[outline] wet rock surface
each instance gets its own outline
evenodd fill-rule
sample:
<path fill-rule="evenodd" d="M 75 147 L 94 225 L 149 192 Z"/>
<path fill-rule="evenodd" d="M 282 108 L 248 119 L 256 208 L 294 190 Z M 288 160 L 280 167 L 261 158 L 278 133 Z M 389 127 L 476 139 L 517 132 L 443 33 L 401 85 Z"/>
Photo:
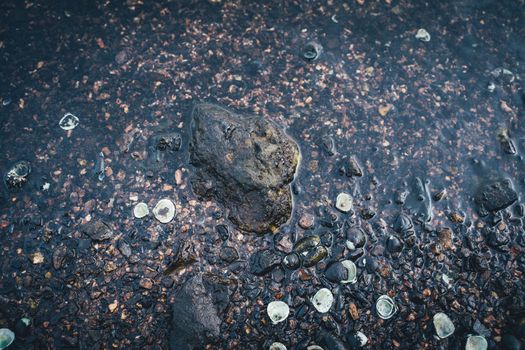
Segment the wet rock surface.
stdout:
<path fill-rule="evenodd" d="M 186 281 L 184 285 L 175 293 L 175 301 L 172 307 L 172 313 L 173 317 L 170 338 L 170 349 L 175 350 L 195 350 L 204 348 L 208 342 L 212 342 L 218 338 L 221 332 L 220 327 L 224 312 L 228 304 L 233 282 L 218 276 L 209 274 L 199 274 Z"/>
<path fill-rule="evenodd" d="M 217 105 L 207 104 L 197 104 L 192 113 L 192 138 L 190 146 L 191 162 L 196 168 L 197 176 L 193 181 L 194 191 L 203 198 L 213 198 L 227 207 L 230 211 L 229 218 L 243 229 L 259 233 L 273 232 L 290 218 L 292 206 L 292 199 L 289 185 L 293 179 L 299 159 L 298 145 L 277 126 L 261 117 L 240 115 Z"/>
<path fill-rule="evenodd" d="M 222 305 L 218 337 L 181 338 L 209 350 L 259 350 L 278 342 L 290 349 L 330 349 L 322 334 L 353 349 L 366 337 L 365 349 L 464 349 L 469 335 L 484 335 L 490 349 L 523 348 L 525 296 L 524 173 L 523 77 L 522 2 L 510 0 L 462 1 L 285 1 L 281 3 L 224 1 L 5 1 L 0 4 L 1 100 L 0 163 L 0 325 L 17 333 L 11 349 L 169 349 L 174 306 L 186 282 L 205 271 L 236 281 L 238 287 Z M 270 235 L 249 234 L 227 217 L 233 210 L 215 198 L 197 196 L 193 189 L 197 168 L 190 163 L 191 113 L 197 101 L 209 101 L 247 117 L 254 114 L 285 129 L 301 148 L 301 160 L 292 183 L 293 207 L 289 219 Z M 177 214 L 166 224 L 149 215 L 136 219 L 132 209 L 142 201 L 152 210 L 162 197 L 171 199 Z M 482 217 L 475 199 L 480 185 L 509 178 L 517 199 L 506 207 L 515 194 L 505 189 L 481 205 L 488 213 Z M 329 265 L 347 260 L 356 264 L 356 283 L 347 284 L 326 278 Z M 3 177 L 20 159 L 31 163 L 31 172 L 22 187 L 10 188 Z M 265 249 L 278 256 L 267 273 L 253 274 L 249 257 Z M 453 335 L 437 340 L 432 316 L 443 311 L 455 327 Z M 334 300 L 328 312 L 319 313 L 310 301 L 320 288 L 330 289 Z M 290 305 L 287 319 L 274 325 L 266 311 L 273 300 Z M 391 297 L 398 310 L 386 320 L 376 313 L 376 301 L 383 295 Z M 340 192 L 352 196 L 352 210 L 343 213 L 335 207 Z M 302 54 L 312 40 L 323 46 L 316 60 L 306 60 Z M 86 234 L 85 226 L 102 220 L 101 236 Z M 223 259 L 225 247 L 234 248 L 240 257 L 230 262 Z M 422 27 L 432 36 L 427 43 L 414 37 Z M 324 257 L 306 267 L 303 256 Z M 293 250 L 304 237 L 311 237 L 302 249 Z M 505 203 L 490 210 L 484 205 L 497 202 Z M 60 121 L 66 114 L 71 122 L 61 125 Z M 349 237 L 350 226 L 360 230 Z"/>
<path fill-rule="evenodd" d="M 508 179 L 501 179 L 497 180 L 489 181 L 481 185 L 478 189 L 475 196 L 475 201 L 478 206 L 478 210 L 482 216 L 485 216 L 492 212 L 507 208 L 511 205 L 518 199 L 517 194 L 512 186 L 512 182 Z"/>

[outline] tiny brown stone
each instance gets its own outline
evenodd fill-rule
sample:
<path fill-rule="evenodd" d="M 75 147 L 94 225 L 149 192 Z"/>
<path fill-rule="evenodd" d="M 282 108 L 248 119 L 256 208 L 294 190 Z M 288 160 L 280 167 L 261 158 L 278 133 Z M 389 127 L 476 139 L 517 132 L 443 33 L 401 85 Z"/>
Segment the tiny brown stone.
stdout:
<path fill-rule="evenodd" d="M 350 303 L 349 307 L 349 311 L 351 316 L 353 320 L 358 320 L 359 318 L 359 313 L 357 308 L 355 304 L 354 303 Z"/>
<path fill-rule="evenodd" d="M 153 284 L 152 280 L 148 278 L 142 278 L 139 283 L 142 288 L 148 289 L 148 290 L 152 288 Z"/>
<path fill-rule="evenodd" d="M 303 213 L 299 221 L 299 226 L 304 229 L 308 229 L 312 227 L 314 224 L 314 216 L 308 213 Z"/>

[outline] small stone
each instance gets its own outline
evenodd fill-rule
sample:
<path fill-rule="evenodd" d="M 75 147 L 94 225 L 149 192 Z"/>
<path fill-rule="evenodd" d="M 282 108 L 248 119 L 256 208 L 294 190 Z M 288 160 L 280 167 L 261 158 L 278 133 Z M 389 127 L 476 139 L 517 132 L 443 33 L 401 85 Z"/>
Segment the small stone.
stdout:
<path fill-rule="evenodd" d="M 170 222 L 174 217 L 175 213 L 175 207 L 172 201 L 168 199 L 164 198 L 166 199 L 161 199 L 157 204 L 153 210 L 153 213 L 156 219 L 162 223 L 166 224 Z"/>
<path fill-rule="evenodd" d="M 479 214 L 482 216 L 486 216 L 491 212 L 495 212 L 506 208 L 514 203 L 518 198 L 516 191 L 512 188 L 512 182 L 508 179 L 500 179 L 498 180 L 490 181 L 483 184 L 478 188 L 474 199 L 478 207 Z"/>
<path fill-rule="evenodd" d="M 153 285 L 153 281 L 149 278 L 142 278 L 139 283 L 139 284 L 142 288 L 150 290 L 151 289 Z"/>
<path fill-rule="evenodd" d="M 353 320 L 358 320 L 359 318 L 359 313 L 356 305 L 354 304 L 356 303 L 350 303 L 349 307 L 349 311 L 351 316 Z"/>
<path fill-rule="evenodd" d="M 440 312 L 434 315 L 433 320 L 434 327 L 436 331 L 438 338 L 442 339 L 446 338 L 454 333 L 455 329 L 454 325 L 450 319 L 446 314 Z"/>
<path fill-rule="evenodd" d="M 42 253 L 40 252 L 36 252 L 32 254 L 31 253 L 30 258 L 32 263 L 35 264 L 42 264 L 44 261 L 44 257 Z"/>
<path fill-rule="evenodd" d="M 258 251 L 251 255 L 250 260 L 250 270 L 253 274 L 258 275 L 263 275 L 271 271 L 274 267 L 280 263 L 280 256 L 276 253 L 270 250 L 261 250 L 263 251 Z"/>
<path fill-rule="evenodd" d="M 325 288 L 321 288 L 311 299 L 311 302 L 318 312 L 323 313 L 325 313 L 329 311 L 334 301 L 334 297 L 332 293 L 329 289 Z"/>
<path fill-rule="evenodd" d="M 231 263 L 239 259 L 239 255 L 236 249 L 232 247 L 226 246 L 221 249 L 220 255 L 219 255 L 222 260 L 228 263 Z"/>
<path fill-rule="evenodd" d="M 282 261 L 282 265 L 288 269 L 292 270 L 296 269 L 300 266 L 301 262 L 298 254 L 294 252 L 292 252 L 284 257 Z"/>
<path fill-rule="evenodd" d="M 118 307 L 118 301 L 116 300 L 114 300 L 114 302 L 109 304 L 108 307 L 108 308 L 111 313 L 115 312 Z"/>
<path fill-rule="evenodd" d="M 308 213 L 303 213 L 299 221 L 299 226 L 305 230 L 310 228 L 314 225 L 314 221 L 315 219 L 313 215 Z"/>
<path fill-rule="evenodd" d="M 338 195 L 336 201 L 336 208 L 340 211 L 346 213 L 348 213 L 353 207 L 353 201 L 352 197 L 348 194 L 343 192 Z"/>
<path fill-rule="evenodd" d="M 96 241 L 102 241 L 107 240 L 113 237 L 113 231 L 108 224 L 101 220 L 97 220 L 95 221 L 91 221 L 83 226 L 83 232 L 87 234 L 90 238 Z"/>
<path fill-rule="evenodd" d="M 127 258 L 129 258 L 131 255 L 132 254 L 130 245 L 122 239 L 118 241 L 118 248 L 122 255 L 123 255 Z"/>
<path fill-rule="evenodd" d="M 521 350 L 522 348 L 521 343 L 519 339 L 512 335 L 507 334 L 502 337 L 501 343 L 502 347 L 503 350 Z"/>
<path fill-rule="evenodd" d="M 429 42 L 431 38 L 431 37 L 427 30 L 426 30 L 422 28 L 418 30 L 415 36 L 416 38 L 417 39 L 424 42 Z"/>
<path fill-rule="evenodd" d="M 139 219 L 147 216 L 148 214 L 149 216 L 149 209 L 146 203 L 142 202 L 136 204 L 133 210 L 134 217 Z"/>
<path fill-rule="evenodd" d="M 276 324 L 285 321 L 289 315 L 289 306 L 285 303 L 281 301 L 273 301 L 268 304 L 267 309 L 267 313 L 271 320 L 273 324 Z"/>
<path fill-rule="evenodd" d="M 381 104 L 378 108 L 378 110 L 379 114 L 383 117 L 385 117 L 388 113 L 393 107 L 393 105 L 391 104 Z"/>
<path fill-rule="evenodd" d="M 68 250 L 66 246 L 58 246 L 53 253 L 52 262 L 53 260 L 53 267 L 57 270 L 61 268 L 65 259 Z"/>

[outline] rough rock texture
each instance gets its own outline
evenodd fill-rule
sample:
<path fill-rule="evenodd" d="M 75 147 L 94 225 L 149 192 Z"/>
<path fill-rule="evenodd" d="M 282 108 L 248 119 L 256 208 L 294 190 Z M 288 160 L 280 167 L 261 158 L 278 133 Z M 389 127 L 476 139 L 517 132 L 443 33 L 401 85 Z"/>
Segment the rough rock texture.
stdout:
<path fill-rule="evenodd" d="M 250 232 L 264 233 L 275 230 L 290 218 L 292 207 L 292 200 L 289 185 L 293 180 L 299 159 L 299 150 L 297 144 L 282 130 L 272 123 L 260 117 L 239 115 L 221 107 L 210 104 L 199 104 L 194 107 L 192 118 L 192 138 L 190 144 L 191 163 L 196 167 L 196 175 L 192 182 L 195 193 L 204 198 L 217 200 L 229 209 L 229 218 L 241 228 Z"/>
<path fill-rule="evenodd" d="M 481 185 L 478 189 L 475 196 L 475 201 L 478 206 L 479 215 L 485 216 L 489 214 L 489 212 L 495 212 L 506 208 L 515 202 L 518 198 L 516 191 L 513 189 L 511 181 L 507 179 L 498 179 L 493 181 L 487 182 Z"/>
<path fill-rule="evenodd" d="M 191 350 L 204 349 L 207 343 L 212 343 L 220 336 L 220 326 L 223 314 L 228 304 L 230 296 L 235 286 L 233 280 L 228 279 L 204 272 L 189 279 L 175 294 L 175 301 L 173 305 L 173 315 L 170 339 L 170 350 Z"/>

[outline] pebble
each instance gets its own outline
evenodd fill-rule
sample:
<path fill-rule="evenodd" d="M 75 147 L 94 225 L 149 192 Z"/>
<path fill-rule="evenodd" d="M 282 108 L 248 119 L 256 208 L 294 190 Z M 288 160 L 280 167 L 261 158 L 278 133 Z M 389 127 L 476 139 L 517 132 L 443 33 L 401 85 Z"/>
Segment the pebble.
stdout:
<path fill-rule="evenodd" d="M 139 219 L 142 218 L 147 217 L 145 216 L 149 215 L 149 209 L 146 203 L 142 202 L 136 204 L 133 211 L 134 216 Z"/>
<path fill-rule="evenodd" d="M 418 30 L 415 36 L 416 38 L 417 39 L 424 42 L 429 42 L 431 38 L 431 37 L 427 30 L 426 30 L 422 28 Z"/>
<path fill-rule="evenodd" d="M 42 253 L 40 252 L 36 252 L 32 254 L 31 253 L 30 259 L 31 257 L 31 262 L 34 264 L 42 264 L 44 261 L 44 257 Z"/>
<path fill-rule="evenodd" d="M 118 307 L 118 301 L 116 300 L 114 300 L 114 302 L 109 304 L 108 307 L 108 308 L 111 313 L 115 312 Z"/>
<path fill-rule="evenodd" d="M 314 221 L 315 219 L 313 215 L 308 213 L 304 213 L 301 217 L 299 221 L 299 226 L 305 230 L 310 228 L 314 225 Z"/>
<path fill-rule="evenodd" d="M 434 315 L 433 320 L 434 327 L 436 331 L 437 336 L 441 339 L 447 338 L 449 336 L 453 334 L 455 330 L 455 326 L 454 325 L 448 316 L 444 313 L 441 313 L 441 312 Z"/>
<path fill-rule="evenodd" d="M 166 224 L 170 222 L 174 217 L 175 213 L 175 207 L 172 201 L 168 199 L 164 198 L 166 199 L 161 199 L 157 204 L 153 210 L 153 213 L 156 219 L 162 223 Z"/>
<path fill-rule="evenodd" d="M 352 197 L 348 194 L 343 192 L 338 195 L 336 201 L 336 208 L 340 211 L 344 213 L 348 213 L 352 209 L 353 205 L 353 201 Z"/>
<path fill-rule="evenodd" d="M 139 283 L 140 286 L 145 289 L 151 289 L 153 285 L 153 281 L 149 278 L 142 278 Z"/>
<path fill-rule="evenodd" d="M 312 305 L 316 308 L 317 311 L 321 313 L 325 313 L 329 311 L 334 301 L 334 297 L 332 293 L 329 289 L 325 288 L 321 288 L 321 289 L 317 291 L 315 295 L 311 298 Z"/>
<path fill-rule="evenodd" d="M 219 255 L 222 260 L 228 263 L 231 263 L 239 259 L 239 255 L 236 249 L 232 247 L 226 246 L 224 246 L 221 250 Z"/>
<path fill-rule="evenodd" d="M 263 275 L 271 271 L 275 266 L 279 264 L 281 260 L 278 254 L 270 250 L 264 250 L 254 253 L 250 258 L 250 270 L 253 274 L 258 275 Z"/>

